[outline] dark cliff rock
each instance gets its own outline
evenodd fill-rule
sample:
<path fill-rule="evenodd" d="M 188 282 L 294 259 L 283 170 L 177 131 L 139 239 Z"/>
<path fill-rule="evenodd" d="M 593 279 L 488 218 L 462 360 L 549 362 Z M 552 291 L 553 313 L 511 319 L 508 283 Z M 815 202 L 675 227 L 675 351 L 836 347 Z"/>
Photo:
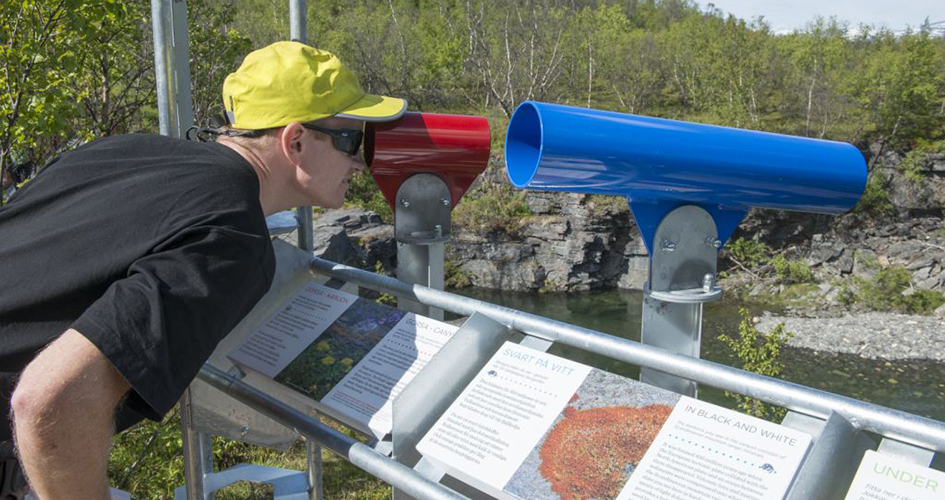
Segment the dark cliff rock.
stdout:
<path fill-rule="evenodd" d="M 473 286 L 514 290 L 541 290 L 545 291 L 584 290 L 607 287 L 640 288 L 646 276 L 647 253 L 629 211 L 615 203 L 595 203 L 592 196 L 535 192 L 527 195 L 526 200 L 533 214 L 523 220 L 515 235 L 502 232 L 479 234 L 460 229 L 454 233 L 448 257 Z"/>

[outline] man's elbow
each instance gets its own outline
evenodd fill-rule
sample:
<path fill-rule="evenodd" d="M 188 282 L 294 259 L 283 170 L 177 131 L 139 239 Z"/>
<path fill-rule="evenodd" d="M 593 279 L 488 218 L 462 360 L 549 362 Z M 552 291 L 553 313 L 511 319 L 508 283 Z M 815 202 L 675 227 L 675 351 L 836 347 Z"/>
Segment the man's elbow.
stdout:
<path fill-rule="evenodd" d="M 10 405 L 14 424 L 18 432 L 25 429 L 40 429 L 58 414 L 63 414 L 64 398 L 61 392 L 47 386 L 40 381 L 35 381 L 30 378 L 22 377 L 11 397 Z"/>

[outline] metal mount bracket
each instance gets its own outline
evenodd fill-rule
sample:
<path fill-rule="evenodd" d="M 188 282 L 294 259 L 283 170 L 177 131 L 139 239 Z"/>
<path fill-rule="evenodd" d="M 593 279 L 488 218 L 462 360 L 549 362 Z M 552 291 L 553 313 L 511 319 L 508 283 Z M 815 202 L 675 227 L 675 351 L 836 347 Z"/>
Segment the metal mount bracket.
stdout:
<path fill-rule="evenodd" d="M 446 242 L 450 239 L 451 229 L 450 215 L 452 204 L 449 188 L 437 175 L 423 173 L 411 176 L 402 183 L 397 192 L 395 208 L 395 238 L 398 242 L 410 244 L 427 245 Z"/>
<path fill-rule="evenodd" d="M 395 218 L 394 231 L 398 246 L 397 276 L 401 281 L 430 287 L 441 291 L 444 287 L 444 243 L 450 239 L 451 229 L 450 219 L 452 206 L 450 192 L 445 182 L 435 175 L 422 173 L 413 175 L 405 180 L 398 190 L 395 206 Z M 443 320 L 443 312 L 403 298 L 397 298 L 399 308 L 439 320 Z"/>
<path fill-rule="evenodd" d="M 655 232 L 649 264 L 649 279 L 644 288 L 643 316 L 641 342 L 693 357 L 700 357 L 702 317 L 702 303 L 720 299 L 723 290 L 716 284 L 717 256 L 721 244 L 713 218 L 705 209 L 694 205 L 684 205 L 669 212 L 660 222 Z M 697 396 L 697 386 L 694 382 L 647 368 L 641 368 L 641 381 L 693 397 Z"/>

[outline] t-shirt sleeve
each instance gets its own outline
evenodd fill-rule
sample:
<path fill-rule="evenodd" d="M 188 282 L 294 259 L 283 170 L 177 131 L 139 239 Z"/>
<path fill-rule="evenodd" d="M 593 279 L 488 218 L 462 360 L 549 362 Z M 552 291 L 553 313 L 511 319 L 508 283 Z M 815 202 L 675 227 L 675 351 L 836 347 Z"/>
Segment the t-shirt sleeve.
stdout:
<path fill-rule="evenodd" d="M 126 404 L 149 418 L 158 419 L 174 405 L 220 340 L 245 316 L 268 289 L 274 267 L 270 241 L 266 237 L 225 227 L 194 227 L 182 231 L 130 266 L 126 277 L 113 283 L 102 296 L 87 309 L 72 326 L 97 346 L 134 389 Z"/>

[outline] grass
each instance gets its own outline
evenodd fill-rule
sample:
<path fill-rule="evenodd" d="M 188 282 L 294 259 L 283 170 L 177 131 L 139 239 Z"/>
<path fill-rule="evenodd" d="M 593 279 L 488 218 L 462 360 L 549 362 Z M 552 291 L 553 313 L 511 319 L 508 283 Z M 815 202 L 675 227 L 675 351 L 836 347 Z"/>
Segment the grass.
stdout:
<path fill-rule="evenodd" d="M 182 447 L 179 415 L 175 409 L 160 423 L 145 421 L 115 437 L 108 467 L 109 481 L 111 485 L 128 492 L 137 500 L 163 500 L 173 498 L 173 489 L 184 484 Z M 323 487 L 326 498 L 349 500 L 377 500 L 391 498 L 390 486 L 331 453 L 323 450 Z M 281 452 L 221 438 L 214 438 L 214 463 L 217 471 L 242 463 L 248 463 L 304 471 L 306 466 L 306 455 L 304 443 L 301 439 L 287 451 Z M 217 491 L 216 500 L 260 500 L 273 498 L 271 486 L 240 482 Z"/>
<path fill-rule="evenodd" d="M 621 196 L 601 195 L 594 194 L 587 197 L 585 203 L 590 209 L 591 213 L 598 216 L 610 213 L 616 214 L 629 212 L 629 205 L 626 198 Z"/>

